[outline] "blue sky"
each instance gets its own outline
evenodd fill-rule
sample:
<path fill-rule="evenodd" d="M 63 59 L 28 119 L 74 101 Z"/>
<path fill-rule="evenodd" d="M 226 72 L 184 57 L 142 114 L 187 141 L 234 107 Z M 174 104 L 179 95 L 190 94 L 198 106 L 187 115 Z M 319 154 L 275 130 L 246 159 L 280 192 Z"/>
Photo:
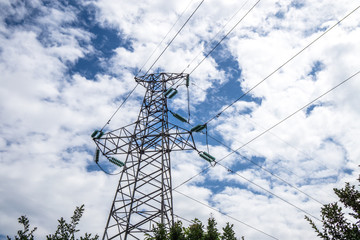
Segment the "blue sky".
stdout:
<path fill-rule="evenodd" d="M 134 77 L 144 63 L 143 74 L 148 69 L 200 1 L 116 1 L 112 0 L 44 1 L 35 0 L 19 1 L 0 0 L 0 170 L 0 237 L 15 234 L 19 227 L 17 217 L 27 215 L 33 225 L 38 227 L 36 234 L 41 237 L 54 231 L 59 217 L 69 218 L 77 205 L 85 204 L 85 212 L 80 229 L 101 235 L 119 177 L 104 174 L 92 161 L 95 148 L 90 136 L 93 130 L 102 127 L 135 85 Z M 231 173 L 222 166 L 216 166 L 179 188 L 180 192 L 191 196 L 279 239 L 315 239 L 316 235 L 303 217 L 306 212 L 318 218 L 321 205 L 303 193 L 323 203 L 334 201 L 333 187 L 341 187 L 346 182 L 356 183 L 358 176 L 360 120 L 359 96 L 360 84 L 357 76 L 244 147 L 246 143 L 359 70 L 360 9 L 320 39 L 208 124 L 210 153 L 221 160 L 231 152 L 228 148 L 240 150 L 226 158 L 221 163 L 235 172 Z M 346 15 L 357 7 L 356 1 L 261 1 L 224 41 L 190 76 L 191 124 L 199 124 L 207 121 L 262 80 Z M 225 1 L 205 0 L 200 8 L 150 72 L 190 72 L 216 42 L 228 32 L 257 1 Z M 218 220 L 220 228 L 229 221 L 234 223 L 236 232 L 247 239 L 269 239 L 260 232 L 234 221 L 179 194 L 174 192 L 174 208 L 177 215 L 190 220 L 196 217 L 205 222 L 212 212 Z M 173 181 L 175 187 L 208 166 L 196 152 L 172 153 Z M 126 104 L 113 119 L 107 129 L 119 128 L 136 121 L 144 90 L 139 86 Z M 169 100 L 169 109 L 184 116 L 187 112 L 187 101 L 185 88 L 173 99 Z M 205 135 L 198 133 L 195 137 L 198 149 L 207 149 Z M 156 48 L 189 3 L 189 7 L 160 46 Z M 191 128 L 182 124 L 171 116 L 170 121 L 186 128 Z M 120 170 L 104 164 L 109 171 L 116 173 Z M 155 48 L 155 54 L 145 63 Z M 296 209 L 282 199 L 303 210 Z"/>

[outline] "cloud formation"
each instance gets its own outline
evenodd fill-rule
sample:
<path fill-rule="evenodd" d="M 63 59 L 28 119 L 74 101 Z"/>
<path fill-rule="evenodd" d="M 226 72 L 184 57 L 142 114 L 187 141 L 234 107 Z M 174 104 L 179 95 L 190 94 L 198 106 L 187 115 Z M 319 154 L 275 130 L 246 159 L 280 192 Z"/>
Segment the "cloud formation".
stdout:
<path fill-rule="evenodd" d="M 35 233 L 42 237 L 55 230 L 57 217 L 70 217 L 75 207 L 85 203 L 85 213 L 80 227 L 82 231 L 102 234 L 118 179 L 104 174 L 91 162 L 94 146 L 89 136 L 94 129 L 101 128 L 135 85 L 133 78 L 187 6 L 187 9 L 141 72 L 145 73 L 200 1 L 138 1 L 86 0 L 75 3 L 64 1 L 33 1 L 0 1 L 0 194 L 0 237 L 14 234 L 18 228 L 16 218 L 25 213 L 39 230 Z M 236 232 L 248 239 L 271 239 L 260 231 L 280 239 L 312 239 L 316 235 L 303 217 L 307 213 L 318 218 L 321 205 L 303 193 L 307 194 L 322 203 L 333 201 L 332 187 L 342 187 L 345 181 L 354 183 L 358 176 L 359 142 L 359 75 L 355 77 L 255 140 L 251 140 L 350 76 L 359 71 L 359 9 L 325 35 L 208 124 L 210 151 L 221 163 L 176 189 L 241 221 L 235 221 L 174 191 L 174 209 L 176 214 L 188 220 L 197 217 L 205 222 L 212 212 L 223 227 L 227 221 L 234 223 Z M 212 118 L 229 104 L 258 83 L 358 6 L 354 1 L 288 1 L 260 2 L 222 43 L 191 75 L 190 100 L 193 124 L 202 123 Z M 190 72 L 216 44 L 257 1 L 222 1 L 206 0 L 169 48 L 150 71 Z M 177 186 L 209 166 L 194 152 L 172 154 L 173 184 Z M 144 91 L 140 86 L 106 129 L 118 128 L 136 120 Z M 168 102 L 171 108 L 183 113 L 187 112 L 187 92 L 180 91 L 178 98 Z M 199 133 L 196 137 L 198 149 L 207 149 L 205 136 Z M 237 148 L 239 152 L 223 158 Z"/>

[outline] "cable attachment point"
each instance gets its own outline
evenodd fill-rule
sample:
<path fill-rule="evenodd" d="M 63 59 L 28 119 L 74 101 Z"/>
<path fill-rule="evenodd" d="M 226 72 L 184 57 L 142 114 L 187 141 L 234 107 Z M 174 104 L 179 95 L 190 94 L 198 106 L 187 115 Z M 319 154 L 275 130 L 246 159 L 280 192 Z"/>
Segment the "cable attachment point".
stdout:
<path fill-rule="evenodd" d="M 215 166 L 216 164 L 215 157 L 214 157 L 206 152 L 202 151 L 204 152 L 199 152 L 199 156 L 207 161 L 212 165 L 210 166 Z"/>
<path fill-rule="evenodd" d="M 170 99 L 174 97 L 178 92 L 177 90 L 173 88 L 169 88 L 165 93 L 165 97 L 168 97 Z"/>
<path fill-rule="evenodd" d="M 94 139 L 98 139 L 101 138 L 104 134 L 104 132 L 102 131 L 96 130 L 92 133 L 91 137 Z"/>
<path fill-rule="evenodd" d="M 208 126 L 205 124 L 202 124 L 198 125 L 190 129 L 192 130 L 189 131 L 194 132 L 199 132 L 206 128 Z"/>
<path fill-rule="evenodd" d="M 176 118 L 182 122 L 187 122 L 189 121 L 180 115 L 171 111 L 169 112 Z"/>
<path fill-rule="evenodd" d="M 114 164 L 120 167 L 123 167 L 125 164 L 117 159 L 113 157 L 111 157 L 107 159 L 109 160 L 109 161 Z"/>
<path fill-rule="evenodd" d="M 98 148 L 97 147 L 95 153 L 94 157 L 94 161 L 97 165 L 99 161 L 100 152 L 100 149 Z"/>

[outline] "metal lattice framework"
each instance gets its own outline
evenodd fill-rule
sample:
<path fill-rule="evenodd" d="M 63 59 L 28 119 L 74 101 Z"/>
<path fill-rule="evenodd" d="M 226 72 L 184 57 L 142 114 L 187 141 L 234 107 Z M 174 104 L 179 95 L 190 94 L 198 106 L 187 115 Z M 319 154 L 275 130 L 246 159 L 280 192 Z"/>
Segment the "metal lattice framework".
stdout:
<path fill-rule="evenodd" d="M 188 74 L 161 73 L 157 74 L 151 74 L 141 77 L 135 78 L 136 82 L 147 88 L 136 123 L 108 132 L 94 139 L 99 150 L 108 158 L 115 157 L 124 161 L 124 165 L 104 233 L 103 239 L 143 239 L 145 233 L 150 232 L 153 224 L 158 223 L 164 224 L 166 228 L 170 228 L 173 223 L 173 205 L 170 152 L 196 149 L 192 133 L 168 122 L 168 112 L 166 91 L 179 82 L 188 79 Z"/>

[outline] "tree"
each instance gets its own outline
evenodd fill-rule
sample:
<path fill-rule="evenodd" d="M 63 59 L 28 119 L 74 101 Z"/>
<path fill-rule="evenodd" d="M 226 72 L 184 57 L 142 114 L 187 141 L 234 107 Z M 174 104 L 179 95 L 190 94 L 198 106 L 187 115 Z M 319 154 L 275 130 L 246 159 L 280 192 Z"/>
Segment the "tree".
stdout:
<path fill-rule="evenodd" d="M 157 226 L 153 226 L 152 237 L 150 234 L 146 234 L 145 240 L 236 240 L 235 233 L 233 229 L 233 223 L 231 226 L 228 222 L 225 228 L 223 228 L 223 232 L 224 233 L 220 234 L 216 226 L 217 224 L 216 220 L 211 216 L 208 220 L 208 224 L 206 228 L 206 232 L 204 231 L 204 227 L 200 220 L 196 219 L 193 220 L 191 225 L 186 228 L 182 226 L 182 222 L 180 221 L 175 222 L 168 232 L 166 228 L 161 224 L 157 224 Z M 244 240 L 244 237 L 241 239 Z"/>
<path fill-rule="evenodd" d="M 219 240 L 220 234 L 217 229 L 216 227 L 217 223 L 213 216 L 211 216 L 208 220 L 207 231 L 205 235 L 204 236 L 204 240 Z"/>
<path fill-rule="evenodd" d="M 321 209 L 321 217 L 323 226 L 321 231 L 309 217 L 305 215 L 305 219 L 310 223 L 312 227 L 320 238 L 327 240 L 360 240 L 360 230 L 359 226 L 360 222 L 360 194 L 359 190 L 355 189 L 355 186 L 348 183 L 345 183 L 345 188 L 339 189 L 334 188 L 334 193 L 339 197 L 339 202 L 332 203 L 324 205 Z M 342 208 L 339 204 L 341 204 L 350 211 L 350 215 L 356 220 L 356 223 L 351 223 L 345 216 L 345 214 Z M 360 181 L 360 178 L 357 180 Z"/>
<path fill-rule="evenodd" d="M 67 223 L 62 217 L 58 220 L 59 224 L 55 233 L 47 236 L 46 237 L 47 240 L 75 240 L 75 233 L 79 231 L 76 227 L 79 223 L 84 211 L 84 204 L 80 207 L 76 207 L 70 223 Z M 26 216 L 22 216 L 18 219 L 20 224 L 24 225 L 24 231 L 18 230 L 18 236 L 14 236 L 15 240 L 34 240 L 33 232 L 37 229 L 35 228 L 30 232 L 30 226 L 28 218 Z M 80 236 L 80 240 L 98 240 L 99 236 L 97 234 L 93 237 L 86 232 L 84 236 Z M 8 235 L 7 238 L 8 240 L 12 240 Z"/>
<path fill-rule="evenodd" d="M 186 240 L 202 240 L 204 235 L 203 225 L 200 220 L 199 221 L 196 217 L 193 221 L 193 225 L 192 223 L 188 228 L 185 229 L 185 234 Z"/>
<path fill-rule="evenodd" d="M 169 235 L 169 240 L 185 240 L 185 235 L 183 231 L 182 222 L 180 221 L 178 221 L 174 223 L 174 225 L 170 228 Z"/>
<path fill-rule="evenodd" d="M 21 230 L 18 231 L 18 236 L 14 236 L 15 240 L 34 240 L 34 238 L 33 234 L 36 230 L 37 229 L 36 227 L 32 230 L 30 232 L 30 226 L 28 218 L 26 216 L 22 216 L 18 218 L 18 222 L 23 225 L 24 229 L 23 231 Z M 8 235 L 7 238 L 8 240 L 12 240 L 11 239 Z"/>
<path fill-rule="evenodd" d="M 226 225 L 223 229 L 223 234 L 221 236 L 221 240 L 237 240 L 235 236 L 235 233 L 233 229 L 233 224 L 230 225 L 230 224 L 228 221 Z"/>
<path fill-rule="evenodd" d="M 155 226 L 153 226 L 153 232 L 154 236 L 152 236 L 148 234 L 145 235 L 145 239 L 148 240 L 167 240 L 167 233 L 164 224 L 159 223 Z"/>

